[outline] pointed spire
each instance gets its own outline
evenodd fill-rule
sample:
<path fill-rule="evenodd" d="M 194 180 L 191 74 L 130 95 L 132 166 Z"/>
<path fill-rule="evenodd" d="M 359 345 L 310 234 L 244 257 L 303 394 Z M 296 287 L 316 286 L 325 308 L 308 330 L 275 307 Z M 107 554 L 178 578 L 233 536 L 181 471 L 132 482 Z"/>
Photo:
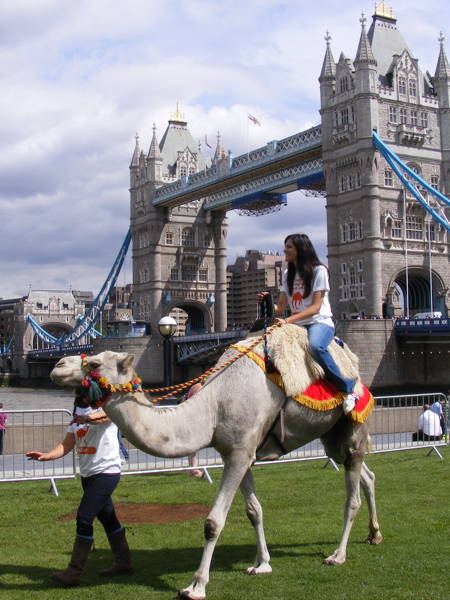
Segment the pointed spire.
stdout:
<path fill-rule="evenodd" d="M 135 146 L 132 158 L 130 165 L 130 168 L 138 167 L 139 165 L 139 157 L 141 150 L 140 152 L 139 143 L 139 136 L 136 132 L 135 139 Z"/>
<path fill-rule="evenodd" d="M 361 27 L 361 34 L 357 52 L 355 59 L 355 65 L 359 63 L 363 63 L 375 65 L 377 64 L 376 60 L 373 54 L 371 45 L 366 32 L 365 25 L 367 20 L 363 12 L 360 19 Z"/>
<path fill-rule="evenodd" d="M 219 129 L 217 132 L 217 143 L 215 151 L 213 158 L 213 161 L 214 163 L 220 159 L 221 155 L 220 141 L 221 137 Z"/>
<path fill-rule="evenodd" d="M 319 82 L 329 78 L 334 79 L 336 75 L 336 65 L 332 53 L 330 44 L 331 36 L 327 30 L 325 38 L 326 44 L 326 50 L 324 58 L 321 72 L 319 78 Z"/>
<path fill-rule="evenodd" d="M 152 128 L 153 134 L 148 154 L 147 158 L 150 160 L 153 159 L 161 159 L 161 156 L 159 144 L 156 137 L 156 127 L 154 123 Z"/>
<path fill-rule="evenodd" d="M 440 42 L 440 51 L 437 65 L 435 73 L 435 79 L 450 79 L 450 65 L 447 58 L 444 47 L 444 43 L 445 39 L 441 31 L 438 41 Z"/>

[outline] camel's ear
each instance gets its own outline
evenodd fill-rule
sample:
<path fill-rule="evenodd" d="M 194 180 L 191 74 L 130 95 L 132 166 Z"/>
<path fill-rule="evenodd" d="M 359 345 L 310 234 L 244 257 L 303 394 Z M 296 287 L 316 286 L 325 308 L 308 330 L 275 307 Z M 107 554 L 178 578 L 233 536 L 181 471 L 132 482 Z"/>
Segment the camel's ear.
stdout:
<path fill-rule="evenodd" d="M 132 366 L 134 362 L 135 356 L 132 354 L 125 353 L 121 353 L 118 360 L 117 367 L 119 372 L 123 372 L 124 373 L 128 371 Z"/>

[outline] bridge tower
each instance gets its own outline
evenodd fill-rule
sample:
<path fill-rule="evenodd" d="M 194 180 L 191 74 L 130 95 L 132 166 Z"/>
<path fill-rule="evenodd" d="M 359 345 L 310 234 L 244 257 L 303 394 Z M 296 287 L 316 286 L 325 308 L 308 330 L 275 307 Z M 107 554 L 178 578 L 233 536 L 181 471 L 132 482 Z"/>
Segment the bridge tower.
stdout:
<path fill-rule="evenodd" d="M 221 331 L 226 330 L 226 236 L 227 228 L 225 212 L 213 213 L 204 210 L 202 200 L 196 200 L 181 206 L 165 207 L 156 207 L 152 204 L 157 188 L 164 184 L 181 180 L 182 184 L 193 174 L 206 168 L 200 145 L 195 143 L 187 127 L 187 121 L 178 109 L 172 114 L 162 139 L 158 144 L 155 125 L 148 153 L 141 152 L 138 137 L 130 165 L 130 219 L 133 244 L 133 284 L 134 318 L 149 322 L 153 333 L 157 331 L 157 323 L 162 316 L 171 313 L 177 318 L 176 309 L 184 311 L 186 333 Z"/>
<path fill-rule="evenodd" d="M 366 18 L 361 16 L 361 33 L 354 61 L 341 54 L 335 64 L 330 44 L 330 35 L 326 36 L 326 50 L 320 77 L 323 157 L 327 197 L 328 252 L 334 313 L 339 318 L 401 315 L 409 309 L 411 316 L 418 312 L 433 310 L 447 315 L 450 304 L 448 285 L 450 280 L 449 237 L 444 228 L 431 220 L 410 194 L 403 191 L 398 179 L 372 145 L 371 133 L 374 128 L 385 142 L 420 176 L 449 197 L 450 189 L 450 68 L 444 49 L 444 38 L 440 38 L 440 52 L 434 77 L 421 71 L 418 60 L 411 52 L 397 26 L 397 20 L 384 1 L 376 5 L 370 28 L 366 33 Z"/>

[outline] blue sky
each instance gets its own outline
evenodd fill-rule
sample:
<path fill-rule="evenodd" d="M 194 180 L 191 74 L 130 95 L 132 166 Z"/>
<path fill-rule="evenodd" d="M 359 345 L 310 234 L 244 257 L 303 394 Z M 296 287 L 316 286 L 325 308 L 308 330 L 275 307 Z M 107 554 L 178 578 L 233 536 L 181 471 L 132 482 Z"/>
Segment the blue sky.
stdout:
<path fill-rule="evenodd" d="M 99 291 L 129 226 L 129 165 L 137 131 L 144 151 L 148 150 L 154 121 L 160 139 L 178 100 L 195 140 L 215 140 L 217 129 L 222 133 L 222 145 L 236 155 L 247 150 L 247 113 L 255 114 L 262 125 L 250 127 L 250 148 L 307 128 L 319 122 L 319 89 L 317 81 L 325 49 L 324 33 L 329 29 L 335 61 L 342 52 L 353 59 L 360 35 L 360 15 L 363 10 L 370 21 L 374 4 L 365 0 L 309 2 L 298 0 L 186 0 L 77 0 L 0 0 L 0 290 L 1 298 L 26 294 L 30 283 L 34 289 L 85 289 Z M 310 233 L 322 257 L 326 259 L 325 201 L 291 194 L 286 208 L 270 217 L 248 218 L 229 213 L 229 262 L 249 248 L 281 251 L 284 236 L 294 230 Z M 446 0 L 392 0 L 399 27 L 423 70 L 434 72 L 439 50 L 438 38 L 441 26 L 450 37 L 450 3 Z M 118 283 L 131 281 L 131 263 L 129 258 Z M 450 57 L 450 40 L 445 46 Z"/>

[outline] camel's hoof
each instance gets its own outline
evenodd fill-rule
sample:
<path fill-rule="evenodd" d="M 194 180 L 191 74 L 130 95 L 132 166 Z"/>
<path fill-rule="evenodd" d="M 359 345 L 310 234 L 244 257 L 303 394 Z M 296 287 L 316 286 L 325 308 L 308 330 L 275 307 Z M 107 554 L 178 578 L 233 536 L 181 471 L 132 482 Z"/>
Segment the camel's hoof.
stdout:
<path fill-rule="evenodd" d="M 263 563 L 259 565 L 255 565 L 251 567 L 247 568 L 246 573 L 248 575 L 255 575 L 268 574 L 272 573 L 272 569 L 270 565 L 267 563 Z"/>
<path fill-rule="evenodd" d="M 346 559 L 345 557 L 340 557 L 334 554 L 330 556 L 323 560 L 323 564 L 326 564 L 332 566 L 338 566 L 344 564 Z"/>
<path fill-rule="evenodd" d="M 183 589 L 185 590 L 179 590 L 178 593 L 178 598 L 190 600 L 205 600 L 206 596 L 202 595 L 196 594 L 188 589 Z"/>
<path fill-rule="evenodd" d="M 366 543 L 373 545 L 377 545 L 381 544 L 383 540 L 383 535 L 379 532 L 378 532 L 374 534 L 370 533 L 369 534 L 366 540 Z"/>

